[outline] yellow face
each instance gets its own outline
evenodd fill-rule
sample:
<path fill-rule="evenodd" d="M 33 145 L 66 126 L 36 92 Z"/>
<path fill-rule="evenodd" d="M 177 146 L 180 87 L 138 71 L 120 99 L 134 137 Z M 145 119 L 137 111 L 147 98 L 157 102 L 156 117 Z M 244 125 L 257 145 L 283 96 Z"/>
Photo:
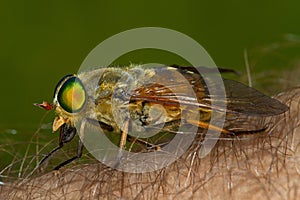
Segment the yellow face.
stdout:
<path fill-rule="evenodd" d="M 80 112 L 84 107 L 86 102 L 86 92 L 84 87 L 82 83 L 79 78 L 74 75 L 68 75 L 66 76 L 60 80 L 56 87 L 54 97 L 54 104 L 56 111 L 58 115 L 55 119 L 53 125 L 53 131 L 55 131 L 59 128 L 65 123 L 71 123 L 73 115 Z"/>

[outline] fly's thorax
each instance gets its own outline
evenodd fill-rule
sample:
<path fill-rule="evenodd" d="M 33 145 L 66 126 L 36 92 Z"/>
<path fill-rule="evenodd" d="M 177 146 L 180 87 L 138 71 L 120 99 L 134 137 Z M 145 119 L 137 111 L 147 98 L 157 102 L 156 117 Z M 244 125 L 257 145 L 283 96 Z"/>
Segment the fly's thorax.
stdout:
<path fill-rule="evenodd" d="M 94 73 L 93 78 L 88 78 L 87 74 L 83 73 L 79 75 L 87 89 L 87 93 L 89 97 L 89 101 L 93 101 L 94 105 L 86 110 L 87 115 L 97 120 L 112 126 L 115 129 L 122 128 L 124 121 L 130 117 L 128 113 L 129 108 L 129 104 L 132 94 L 136 88 L 140 87 L 155 74 L 152 69 L 143 69 L 139 67 L 131 66 L 129 67 L 116 68 L 114 67 L 108 68 L 94 72 L 99 76 L 97 77 Z"/>

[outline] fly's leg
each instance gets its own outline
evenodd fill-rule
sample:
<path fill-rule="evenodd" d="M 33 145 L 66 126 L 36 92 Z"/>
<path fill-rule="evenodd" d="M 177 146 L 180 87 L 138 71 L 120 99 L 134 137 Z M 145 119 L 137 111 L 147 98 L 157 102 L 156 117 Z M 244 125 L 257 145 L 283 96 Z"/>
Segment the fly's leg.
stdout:
<path fill-rule="evenodd" d="M 129 126 L 129 121 L 127 120 L 126 119 L 123 130 L 122 131 L 121 138 L 119 146 L 119 155 L 123 149 L 124 150 L 127 139 L 128 132 Z"/>
<path fill-rule="evenodd" d="M 83 145 L 83 141 L 82 143 L 83 138 L 82 137 L 84 136 L 83 132 L 84 134 L 84 128 L 87 122 L 94 124 L 94 123 L 98 123 L 98 125 L 99 125 L 98 121 L 86 118 L 83 118 L 80 128 L 80 130 L 79 130 L 81 134 L 81 139 L 80 137 L 78 143 L 77 155 L 63 162 L 54 168 L 54 170 L 57 170 L 66 165 L 81 157 L 82 155 Z M 74 129 L 76 130 L 75 127 Z"/>
<path fill-rule="evenodd" d="M 55 167 L 54 170 L 57 170 L 66 165 L 79 158 L 82 156 L 83 144 L 79 138 L 78 148 L 77 151 L 77 155 L 63 162 Z"/>
<path fill-rule="evenodd" d="M 39 162 L 38 167 L 40 167 L 48 158 L 52 156 L 55 152 L 63 147 L 63 144 L 59 144 L 59 146 L 55 148 L 50 152 Z"/>
<path fill-rule="evenodd" d="M 80 130 L 79 130 L 81 134 L 79 140 L 78 144 L 77 155 L 65 161 L 54 168 L 54 170 L 58 170 L 60 168 L 64 166 L 81 157 L 82 155 L 83 146 L 84 146 L 82 141 L 84 136 L 84 130 L 86 123 L 89 123 L 96 126 L 100 126 L 99 125 L 104 129 L 111 131 L 114 129 L 110 126 L 97 120 L 96 120 L 89 118 L 83 118 L 82 121 L 80 128 Z M 65 143 L 70 141 L 74 136 L 73 135 L 71 139 L 67 137 L 66 136 L 69 134 L 62 134 L 63 136 L 65 135 L 65 138 L 67 138 L 67 141 L 62 139 L 62 145 Z M 74 127 L 75 131 L 76 133 L 76 129 Z M 62 146 L 61 147 L 57 149 L 57 150 L 61 148 Z"/>
<path fill-rule="evenodd" d="M 136 138 L 131 136 L 127 138 L 130 143 L 131 141 L 131 144 L 128 151 L 131 152 L 132 149 L 134 144 L 137 143 L 138 143 L 142 145 L 146 146 L 147 150 L 150 151 L 157 151 L 161 150 L 161 146 L 166 145 L 164 144 L 168 144 L 168 143 L 156 145 L 139 138 Z"/>
<path fill-rule="evenodd" d="M 60 129 L 60 136 L 59 143 L 62 148 L 64 144 L 69 142 L 73 139 L 76 134 L 77 131 L 76 128 L 71 126 L 72 125 L 64 124 Z M 82 153 L 82 147 L 80 147 L 81 143 L 80 139 L 79 141 L 78 152 L 77 156 L 74 157 L 60 164 L 53 169 L 56 170 L 57 170 L 63 166 L 71 162 L 77 158 L 78 156 L 80 157 Z"/>
<path fill-rule="evenodd" d="M 231 132 L 225 129 L 221 128 L 217 126 L 215 126 L 205 122 L 194 120 L 187 120 L 188 123 L 192 125 L 197 126 L 204 129 L 209 129 L 213 130 L 218 131 L 225 134 L 231 134 Z"/>
<path fill-rule="evenodd" d="M 67 143 L 71 141 L 74 137 L 76 133 L 76 128 L 69 126 L 71 125 L 63 124 L 61 128 L 60 128 L 59 145 L 59 146 L 55 148 L 50 152 L 42 159 L 38 165 L 39 168 L 49 157 L 50 157 L 57 151 L 63 147 L 65 142 L 66 143 Z"/>
<path fill-rule="evenodd" d="M 63 147 L 65 143 L 69 142 L 73 139 L 76 134 L 76 128 L 71 126 L 67 124 L 63 124 L 60 130 L 59 142 L 59 146 L 54 149 L 45 156 L 39 163 L 37 167 L 39 167 L 50 157 L 57 151 Z M 87 122 L 88 123 L 93 124 L 99 126 L 99 125 L 103 128 L 107 130 L 112 131 L 113 129 L 112 127 L 99 121 L 92 119 L 88 118 L 84 118 L 81 125 L 80 129 L 80 133 L 84 133 L 84 128 Z M 54 170 L 57 170 L 64 166 L 81 157 L 82 156 L 83 144 L 81 140 L 79 138 L 77 153 L 77 155 L 63 162 L 55 167 Z M 80 136 L 83 137 L 83 134 Z"/>
<path fill-rule="evenodd" d="M 73 127 L 69 125 L 65 124 L 60 128 L 59 145 L 59 146 L 54 149 L 43 158 L 39 164 L 40 167 L 42 163 L 43 163 L 52 155 L 58 150 L 62 148 L 66 142 L 67 143 L 70 142 L 74 137 L 76 133 L 76 128 Z M 55 169 L 58 169 L 56 166 Z M 62 166 L 60 165 L 59 165 L 60 167 Z"/>
<path fill-rule="evenodd" d="M 195 126 L 197 126 L 201 128 L 215 130 L 213 131 L 218 131 L 222 133 L 223 134 L 231 136 L 237 136 L 251 134 L 259 133 L 263 132 L 268 128 L 266 127 L 260 129 L 247 131 L 248 130 L 229 130 L 215 126 L 205 122 L 193 120 L 187 120 L 187 122 Z"/>
<path fill-rule="evenodd" d="M 114 168 L 118 168 L 120 164 L 123 152 L 123 151 L 125 148 L 126 143 L 128 134 L 129 126 L 129 120 L 126 120 L 124 124 L 122 132 L 120 141 L 119 145 L 119 149 L 117 157 L 117 161 L 115 165 L 114 164 Z"/>
<path fill-rule="evenodd" d="M 250 131 L 244 130 L 230 130 L 230 133 L 228 133 L 232 136 L 236 136 L 247 135 L 256 134 L 264 132 L 269 128 L 267 127 L 263 127 L 265 128 L 261 128 L 256 130 L 248 130 Z"/>
<path fill-rule="evenodd" d="M 122 152 L 125 148 L 126 143 L 128 134 L 129 124 L 129 120 L 126 120 L 125 124 L 124 125 L 119 146 L 119 151 L 117 157 L 117 161 L 115 165 L 115 169 L 116 168 L 120 165 L 120 161 L 122 156 Z M 89 118 L 84 118 L 82 121 L 80 129 L 81 137 L 83 137 L 84 129 L 86 123 L 89 123 L 96 126 L 102 126 L 100 127 L 109 131 L 113 131 L 113 127 L 97 120 L 96 120 Z M 78 155 L 66 161 L 60 165 L 58 167 L 64 166 L 62 164 L 67 164 L 78 158 L 79 154 L 81 157 L 81 151 L 78 151 Z M 82 142 L 81 144 L 80 143 L 82 149 Z"/>

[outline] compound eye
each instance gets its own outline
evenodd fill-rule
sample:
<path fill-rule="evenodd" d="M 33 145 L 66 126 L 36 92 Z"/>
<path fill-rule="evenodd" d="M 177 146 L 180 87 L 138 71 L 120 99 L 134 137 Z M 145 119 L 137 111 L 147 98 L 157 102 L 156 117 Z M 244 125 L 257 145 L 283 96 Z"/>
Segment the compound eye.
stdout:
<path fill-rule="evenodd" d="M 84 106 L 86 101 L 86 92 L 84 87 L 80 79 L 75 76 L 69 76 L 66 81 L 62 83 L 62 85 L 59 89 L 58 93 L 57 94 L 57 100 L 61 107 L 66 111 L 70 113 L 76 113 L 80 111 Z M 58 83 L 61 84 L 61 83 L 62 82 Z"/>

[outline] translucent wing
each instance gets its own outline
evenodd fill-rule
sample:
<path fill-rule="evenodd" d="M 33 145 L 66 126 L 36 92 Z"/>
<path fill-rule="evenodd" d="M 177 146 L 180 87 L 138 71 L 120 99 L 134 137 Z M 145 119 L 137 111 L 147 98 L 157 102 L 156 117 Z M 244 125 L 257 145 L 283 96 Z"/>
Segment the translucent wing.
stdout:
<path fill-rule="evenodd" d="M 249 115 L 270 116 L 280 114 L 286 112 L 288 109 L 288 107 L 277 100 L 265 95 L 253 88 L 247 86 L 241 83 L 231 80 L 223 79 L 226 92 L 226 98 L 227 110 Z"/>
<path fill-rule="evenodd" d="M 141 100 L 160 103 L 161 104 L 165 104 L 197 106 L 201 108 L 208 108 L 212 109 L 210 101 L 219 99 L 217 95 L 211 96 L 201 75 L 194 73 L 189 73 L 192 71 L 183 70 L 179 70 L 186 78 L 189 82 L 189 85 L 179 82 L 167 82 L 167 85 L 151 84 L 136 89 L 131 98 L 131 100 Z M 259 116 L 270 116 L 283 113 L 288 110 L 288 107 L 277 100 L 265 95 L 262 93 L 241 83 L 231 80 L 223 79 L 226 95 L 226 101 L 227 111 L 222 108 L 213 108 L 218 111 L 231 113 Z M 195 96 L 191 96 L 185 93 L 192 85 L 197 98 L 197 103 L 195 103 Z M 177 93 L 173 94 L 173 88 L 176 88 Z M 209 87 L 220 87 L 216 84 Z M 166 79 L 174 78 L 167 75 Z"/>
<path fill-rule="evenodd" d="M 157 84 L 148 84 L 135 90 L 131 97 L 131 101 L 136 101 L 141 100 L 147 102 L 151 102 L 167 106 L 180 106 L 184 105 L 185 109 L 189 109 L 191 113 L 194 112 L 196 107 L 201 111 L 207 112 L 209 114 L 212 108 L 213 109 L 218 112 L 226 112 L 226 116 L 225 129 L 233 131 L 254 131 L 265 127 L 256 119 L 258 118 L 280 114 L 288 110 L 288 107 L 277 100 L 265 95 L 262 93 L 239 82 L 223 79 L 226 95 L 225 101 L 226 105 L 226 108 L 216 107 L 212 107 L 212 101 L 219 100 L 218 95 L 211 96 L 203 79 L 202 76 L 194 71 L 190 71 L 187 67 L 181 68 L 176 67 L 181 74 L 188 80 L 189 84 L 173 81 L 165 81 L 163 85 Z M 165 79 L 175 79 L 167 72 L 167 68 L 160 68 L 159 73 L 165 72 Z M 185 93 L 191 86 L 197 96 L 190 95 Z M 177 93 L 173 94 L 173 88 L 176 88 Z M 216 84 L 209 87 L 220 87 Z M 254 118 L 251 121 L 250 117 Z"/>

